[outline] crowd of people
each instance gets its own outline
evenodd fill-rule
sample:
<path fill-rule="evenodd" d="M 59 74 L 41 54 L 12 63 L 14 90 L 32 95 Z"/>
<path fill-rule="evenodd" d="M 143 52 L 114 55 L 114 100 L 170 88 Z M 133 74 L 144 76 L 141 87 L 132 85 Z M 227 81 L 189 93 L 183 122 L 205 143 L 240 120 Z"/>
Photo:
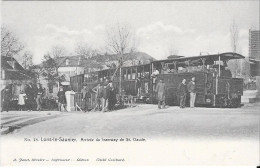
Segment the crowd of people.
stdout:
<path fill-rule="evenodd" d="M 85 113 L 86 112 L 91 110 L 94 111 L 100 111 L 105 112 L 114 110 L 117 102 L 116 89 L 112 82 L 113 81 L 106 81 L 103 83 L 98 83 L 95 87 L 91 89 L 91 87 L 87 85 L 84 85 L 81 91 L 81 96 L 83 103 Z M 34 104 L 37 104 L 36 110 L 41 111 L 42 109 L 42 99 L 44 92 L 42 85 L 38 83 L 36 87 L 33 86 L 32 83 L 26 84 L 25 90 L 20 93 L 18 97 L 18 109 L 22 111 L 26 109 L 31 112 L 34 108 Z M 196 88 L 195 77 L 192 77 L 191 81 L 186 85 L 186 79 L 182 80 L 178 87 L 178 95 L 180 106 L 180 108 L 185 108 L 186 104 L 186 99 L 188 92 L 190 96 L 190 106 L 192 109 L 195 105 L 196 93 Z M 165 100 L 166 88 L 165 84 L 162 79 L 160 79 L 155 89 L 157 93 L 158 103 L 158 109 L 165 108 Z M 10 103 L 12 99 L 12 95 L 10 85 L 8 85 L 2 92 L 2 111 L 7 111 L 8 113 L 10 107 Z M 61 85 L 57 94 L 58 111 L 66 111 L 66 101 L 65 90 Z M 94 101 L 94 106 L 95 107 L 91 106 L 91 101 L 93 105 L 93 99 Z"/>
<path fill-rule="evenodd" d="M 37 106 L 36 110 L 41 111 L 42 109 L 42 97 L 44 93 L 44 89 L 42 87 L 40 83 L 39 82 L 35 88 L 32 84 L 33 83 L 28 83 L 30 84 L 27 84 L 24 90 L 22 90 L 18 96 L 18 100 L 17 104 L 18 106 L 18 110 L 21 111 L 25 110 L 25 106 L 28 111 L 32 111 L 35 103 L 36 101 Z M 12 100 L 12 86 L 10 85 L 8 85 L 2 90 L 1 95 L 2 103 L 2 107 L 1 111 L 9 111 L 11 102 Z"/>
<path fill-rule="evenodd" d="M 84 85 L 81 91 L 83 104 L 84 104 L 84 111 L 86 112 L 92 110 L 105 112 L 110 111 L 115 109 L 115 104 L 117 103 L 116 90 L 112 82 L 113 81 L 106 81 L 102 84 L 97 84 L 97 86 L 91 89 L 88 85 Z M 35 87 L 31 82 L 25 86 L 24 90 L 21 90 L 18 96 L 18 100 L 16 104 L 17 106 L 16 110 L 23 111 L 28 110 L 26 111 L 31 111 L 36 109 L 38 111 L 42 111 L 43 100 L 44 90 L 39 82 Z M 11 102 L 13 102 L 12 87 L 11 85 L 7 85 L 1 92 L 2 106 L 1 111 L 9 111 L 11 107 Z M 67 103 L 66 100 L 65 92 L 71 89 L 66 89 L 61 85 L 57 94 L 57 106 L 59 111 L 67 111 L 66 106 Z M 92 92 L 94 96 L 95 95 L 94 99 L 95 105 L 94 109 L 90 105 L 92 97 Z"/>
<path fill-rule="evenodd" d="M 186 106 L 186 100 L 187 94 L 189 94 L 190 100 L 190 108 L 194 108 L 195 107 L 196 93 L 196 88 L 195 77 L 192 77 L 190 82 L 186 85 L 186 80 L 187 79 L 183 78 L 181 83 L 179 84 L 177 92 L 178 92 L 178 96 L 180 108 L 185 108 Z M 165 84 L 162 79 L 159 79 L 159 82 L 157 83 L 156 90 L 158 102 L 158 109 L 165 108 L 165 99 L 166 89 Z"/>
<path fill-rule="evenodd" d="M 86 85 L 84 85 L 82 90 L 81 91 L 82 97 L 82 101 L 84 101 L 84 111 L 86 112 L 90 110 L 91 108 L 89 106 L 91 99 L 91 93 L 95 93 L 95 99 L 94 97 L 95 102 L 95 106 L 92 110 L 96 111 L 100 111 L 104 112 L 111 111 L 115 109 L 115 105 L 117 101 L 116 94 L 116 90 L 112 82 L 113 81 L 106 81 L 102 84 L 96 84 L 98 85 L 91 89 L 90 88 L 90 87 Z"/>

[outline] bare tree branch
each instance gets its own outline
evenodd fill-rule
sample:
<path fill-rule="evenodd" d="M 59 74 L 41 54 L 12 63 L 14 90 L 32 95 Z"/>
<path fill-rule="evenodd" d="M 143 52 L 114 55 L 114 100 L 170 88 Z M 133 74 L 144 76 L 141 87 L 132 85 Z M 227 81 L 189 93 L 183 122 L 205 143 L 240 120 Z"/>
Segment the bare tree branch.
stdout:
<path fill-rule="evenodd" d="M 136 49 L 135 42 L 135 36 L 134 34 L 128 26 L 121 24 L 118 23 L 115 25 L 107 28 L 107 37 L 106 41 L 107 45 L 107 48 L 115 54 L 119 55 L 120 56 L 118 65 L 112 77 L 112 81 L 116 75 L 118 70 L 119 70 L 119 93 L 121 96 L 122 88 L 122 71 L 121 67 L 122 67 L 124 63 L 131 55 L 130 53 L 134 51 Z"/>
<path fill-rule="evenodd" d="M 136 47 L 135 44 L 135 37 L 134 32 L 131 31 L 130 27 L 129 27 L 126 25 L 121 24 L 117 23 L 116 25 L 108 27 L 106 32 L 107 36 L 106 41 L 108 49 L 114 53 L 117 54 L 121 55 L 121 57 L 125 57 L 124 56 L 124 54 L 129 53 L 134 51 Z M 124 58 L 122 59 L 125 60 Z"/>
<path fill-rule="evenodd" d="M 239 43 L 238 39 L 238 35 L 239 31 L 238 33 L 238 28 L 236 23 L 234 19 L 230 28 L 231 40 L 231 44 L 233 52 L 237 52 L 238 46 L 239 44 L 238 41 Z"/>
<path fill-rule="evenodd" d="M 239 41 L 238 34 L 239 33 L 237 24 L 236 24 L 235 20 L 233 20 L 232 25 L 230 27 L 230 35 L 231 45 L 233 52 L 238 52 L 239 45 Z M 234 76 L 234 77 L 238 77 L 236 76 L 241 75 L 241 65 L 240 60 L 231 60 L 233 61 L 229 61 L 229 66 L 231 71 Z"/>
<path fill-rule="evenodd" d="M 60 57 L 63 57 L 66 53 L 66 51 L 64 47 L 60 46 L 53 46 L 50 51 L 45 54 L 43 60 L 41 74 L 48 82 L 48 83 L 52 84 L 58 82 L 60 83 L 61 82 L 65 80 L 63 75 L 60 75 L 58 70 L 62 63 L 62 62 L 60 59 Z"/>
<path fill-rule="evenodd" d="M 66 50 L 65 47 L 61 46 L 56 46 L 52 47 L 49 53 L 50 56 L 55 59 L 63 56 L 66 54 Z"/>
<path fill-rule="evenodd" d="M 94 49 L 86 43 L 81 43 L 77 44 L 77 45 L 75 49 L 75 53 L 78 55 L 84 56 L 86 58 L 90 58 L 97 55 L 98 51 L 95 49 Z"/>
<path fill-rule="evenodd" d="M 8 30 L 7 29 L 6 27 L 1 27 L 1 55 L 3 56 L 7 56 L 12 57 L 16 55 L 22 50 L 23 50 L 24 46 L 22 44 L 14 34 Z"/>
<path fill-rule="evenodd" d="M 25 69 L 29 69 L 33 64 L 32 62 L 32 58 L 33 56 L 31 52 L 27 51 L 25 51 L 22 57 L 23 57 L 23 59 L 22 64 Z"/>

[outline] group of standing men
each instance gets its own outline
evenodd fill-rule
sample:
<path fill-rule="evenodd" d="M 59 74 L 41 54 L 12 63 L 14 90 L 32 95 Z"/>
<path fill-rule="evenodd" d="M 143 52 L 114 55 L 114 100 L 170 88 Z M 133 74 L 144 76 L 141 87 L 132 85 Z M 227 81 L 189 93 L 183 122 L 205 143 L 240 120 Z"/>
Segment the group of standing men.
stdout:
<path fill-rule="evenodd" d="M 195 107 L 196 93 L 196 88 L 195 77 L 192 77 L 190 82 L 186 86 L 186 80 L 187 79 L 183 78 L 181 83 L 179 84 L 177 92 L 178 92 L 178 96 L 180 105 L 180 108 L 185 108 L 186 104 L 186 100 L 187 94 L 188 92 L 190 95 L 190 107 L 193 108 Z M 165 97 L 166 89 L 165 84 L 162 79 L 160 79 L 156 87 L 157 96 L 158 100 L 158 109 L 165 108 Z"/>
<path fill-rule="evenodd" d="M 33 105 L 35 100 L 37 105 L 37 106 L 36 110 L 41 111 L 42 109 L 42 99 L 44 92 L 44 91 L 40 83 L 38 83 L 36 87 L 32 87 L 34 86 L 30 83 L 26 86 L 25 91 L 25 92 L 27 99 L 27 104 L 28 104 L 27 106 L 29 111 L 32 111 L 33 109 Z"/>
<path fill-rule="evenodd" d="M 25 109 L 22 107 L 26 106 L 28 111 L 32 111 L 36 100 L 37 108 L 37 110 L 40 111 L 42 110 L 42 98 L 44 91 L 40 84 L 36 84 L 38 85 L 35 87 L 33 87 L 32 83 L 28 83 L 25 88 L 25 92 L 23 91 L 22 90 L 18 97 L 18 105 L 20 110 L 21 110 Z M 2 110 L 0 111 L 9 111 L 11 102 L 13 97 L 12 92 L 12 85 L 8 85 L 1 91 L 2 105 Z"/>
<path fill-rule="evenodd" d="M 95 106 L 93 110 L 96 110 L 104 112 L 113 110 L 115 109 L 115 105 L 117 101 L 116 96 L 116 90 L 112 82 L 112 81 L 107 82 L 107 81 L 102 84 L 98 84 L 97 86 L 92 89 L 86 85 L 83 88 L 81 92 L 82 94 L 82 101 L 84 101 L 84 110 L 85 112 L 90 110 L 89 104 L 90 104 L 92 98 L 93 92 L 94 94 L 94 98 Z"/>

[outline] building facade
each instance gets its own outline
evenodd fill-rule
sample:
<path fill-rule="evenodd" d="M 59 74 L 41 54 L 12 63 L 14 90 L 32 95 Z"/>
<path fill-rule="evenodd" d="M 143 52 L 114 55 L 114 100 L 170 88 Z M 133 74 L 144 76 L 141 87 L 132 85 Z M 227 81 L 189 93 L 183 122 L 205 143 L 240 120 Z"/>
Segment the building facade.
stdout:
<path fill-rule="evenodd" d="M 249 58 L 252 60 L 260 60 L 260 30 L 251 30 L 250 28 L 249 33 Z"/>
<path fill-rule="evenodd" d="M 12 94 L 12 98 L 14 99 L 18 99 L 18 95 L 25 89 L 25 85 L 33 80 L 33 74 L 26 70 L 19 64 L 17 60 L 12 57 L 2 56 L 1 57 L 1 84 L 0 82 L 1 88 L 1 92 L 7 85 L 11 85 Z"/>
<path fill-rule="evenodd" d="M 260 76 L 260 31 L 258 30 L 249 30 L 249 58 L 251 63 L 250 66 L 250 70 L 251 76 Z"/>
<path fill-rule="evenodd" d="M 82 56 L 63 56 L 65 57 L 60 57 L 55 60 L 55 61 L 58 65 L 58 70 L 59 76 L 63 76 L 65 80 L 66 81 L 62 81 L 60 84 L 66 88 L 70 85 L 70 77 L 73 76 L 81 74 L 84 74 L 84 57 Z M 49 83 L 43 76 L 40 76 L 38 80 L 39 83 L 41 83 L 42 87 L 45 88 L 46 92 L 46 96 L 49 98 L 57 98 L 57 94 L 60 86 L 58 83 L 58 82 L 54 84 L 53 83 Z M 43 65 L 38 65 L 41 66 Z"/>

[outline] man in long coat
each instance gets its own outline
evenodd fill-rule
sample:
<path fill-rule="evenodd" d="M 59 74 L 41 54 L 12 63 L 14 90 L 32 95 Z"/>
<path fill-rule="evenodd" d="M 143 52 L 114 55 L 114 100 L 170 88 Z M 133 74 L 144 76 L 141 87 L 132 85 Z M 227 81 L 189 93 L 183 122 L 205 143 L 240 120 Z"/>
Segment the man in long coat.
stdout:
<path fill-rule="evenodd" d="M 110 82 L 109 85 L 110 86 L 108 92 L 108 109 L 109 111 L 114 110 L 115 105 L 117 101 L 116 96 L 116 92 L 115 87 L 114 87 L 112 82 Z"/>
<path fill-rule="evenodd" d="M 7 85 L 9 86 L 6 86 L 4 90 L 1 91 L 2 105 L 2 110 L 0 111 L 4 111 L 4 109 L 7 113 L 8 112 L 10 107 L 10 103 L 12 98 L 11 85 Z"/>
<path fill-rule="evenodd" d="M 91 97 L 91 93 L 89 88 L 86 84 L 81 91 L 82 95 L 82 99 L 84 102 L 84 110 L 85 112 L 89 111 L 89 105 Z"/>
<path fill-rule="evenodd" d="M 186 100 L 187 88 L 186 83 L 186 79 L 182 79 L 182 81 L 179 86 L 178 89 L 178 93 L 180 100 L 180 108 L 185 108 Z"/>
<path fill-rule="evenodd" d="M 188 83 L 187 88 L 190 94 L 190 107 L 193 108 L 194 108 L 195 104 L 196 94 L 196 88 L 195 77 L 192 77 L 191 81 Z"/>
<path fill-rule="evenodd" d="M 108 107 L 108 96 L 109 92 L 107 91 L 110 89 L 110 85 L 109 87 L 108 82 L 105 82 L 103 86 L 102 93 L 102 112 L 106 112 Z"/>
<path fill-rule="evenodd" d="M 161 104 L 164 109 L 165 107 L 165 84 L 162 79 L 160 79 L 156 87 L 156 89 L 158 100 L 158 108 L 161 109 Z"/>
<path fill-rule="evenodd" d="M 58 100 L 58 110 L 61 111 L 64 109 L 66 112 L 65 104 L 66 106 L 66 101 L 65 92 L 62 86 L 59 88 L 58 94 L 57 92 Z"/>
<path fill-rule="evenodd" d="M 42 110 L 42 99 L 44 91 L 40 83 L 38 83 L 36 88 L 35 91 L 36 96 L 37 110 L 40 111 Z"/>
<path fill-rule="evenodd" d="M 102 87 L 99 83 L 97 86 L 92 89 L 92 91 L 96 94 L 95 99 L 95 104 L 96 102 L 95 109 L 96 110 L 100 110 L 98 111 L 102 110 L 102 99 L 103 95 L 102 97 L 103 89 L 103 85 Z"/>
<path fill-rule="evenodd" d="M 35 92 L 34 94 L 34 89 L 31 83 L 30 83 L 26 85 L 25 91 L 27 98 L 27 102 L 26 100 L 27 104 L 28 111 L 32 111 L 33 109 L 34 101 L 35 101 L 34 99 L 35 95 L 34 97 Z"/>

